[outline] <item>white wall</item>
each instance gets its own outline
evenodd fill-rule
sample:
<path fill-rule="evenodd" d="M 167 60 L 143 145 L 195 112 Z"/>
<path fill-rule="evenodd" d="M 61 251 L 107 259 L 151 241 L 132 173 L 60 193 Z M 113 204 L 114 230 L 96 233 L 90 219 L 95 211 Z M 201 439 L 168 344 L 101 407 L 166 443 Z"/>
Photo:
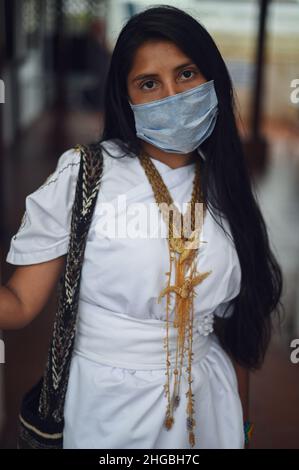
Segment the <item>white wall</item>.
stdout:
<path fill-rule="evenodd" d="M 20 123 L 21 127 L 27 127 L 36 117 L 40 115 L 44 107 L 44 77 L 42 67 L 42 60 L 41 51 L 36 50 L 31 51 L 25 62 L 20 67 L 18 71 L 18 84 L 20 92 Z"/>

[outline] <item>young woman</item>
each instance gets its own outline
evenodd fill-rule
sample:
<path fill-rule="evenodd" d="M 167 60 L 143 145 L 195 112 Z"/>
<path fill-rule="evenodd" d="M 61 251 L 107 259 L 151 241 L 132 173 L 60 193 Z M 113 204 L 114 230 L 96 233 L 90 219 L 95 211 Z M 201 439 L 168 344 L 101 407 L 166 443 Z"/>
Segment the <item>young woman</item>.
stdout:
<path fill-rule="evenodd" d="M 272 312 L 278 312 L 282 287 L 281 271 L 270 249 L 265 224 L 252 190 L 235 121 L 232 83 L 224 62 L 212 38 L 203 26 L 188 14 L 174 7 L 162 6 L 148 9 L 132 17 L 122 29 L 113 52 L 105 92 L 105 123 L 101 143 L 104 160 L 104 172 L 86 245 L 81 279 L 77 329 L 64 410 L 64 448 L 244 448 L 244 423 L 248 418 L 248 372 L 261 366 L 270 338 Z M 26 198 L 26 212 L 19 231 L 12 239 L 7 261 L 19 266 L 0 292 L 0 328 L 18 328 L 27 324 L 41 311 L 57 282 L 63 268 L 69 240 L 71 212 L 81 154 L 75 149 L 69 149 L 60 157 L 55 171 L 42 186 Z M 119 198 L 124 197 L 128 208 L 155 206 L 149 226 L 170 229 L 170 224 L 158 203 L 175 202 L 179 215 L 184 212 L 184 204 L 192 200 L 191 229 L 187 237 L 150 236 L 145 223 L 141 225 L 143 237 L 132 236 L 132 220 L 128 217 L 125 236 L 105 231 L 100 222 L 112 220 L 122 226 L 125 212 Z M 112 211 L 107 219 L 102 210 L 107 204 Z M 187 240 L 199 241 L 199 245 L 186 245 Z M 194 225 L 196 210 L 201 223 Z"/>

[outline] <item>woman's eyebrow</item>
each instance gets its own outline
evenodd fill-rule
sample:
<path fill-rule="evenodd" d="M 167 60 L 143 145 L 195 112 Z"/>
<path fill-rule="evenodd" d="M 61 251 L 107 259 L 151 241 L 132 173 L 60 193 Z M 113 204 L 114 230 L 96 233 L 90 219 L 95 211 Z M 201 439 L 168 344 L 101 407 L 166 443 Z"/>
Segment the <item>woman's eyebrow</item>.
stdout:
<path fill-rule="evenodd" d="M 158 74 L 151 73 L 147 74 L 142 74 L 137 76 L 132 80 L 133 82 L 139 80 L 147 78 L 157 77 L 160 75 Z M 181 64 L 177 66 L 172 70 L 175 71 L 176 71 L 187 66 L 194 65 L 196 65 L 192 62 L 188 62 Z"/>

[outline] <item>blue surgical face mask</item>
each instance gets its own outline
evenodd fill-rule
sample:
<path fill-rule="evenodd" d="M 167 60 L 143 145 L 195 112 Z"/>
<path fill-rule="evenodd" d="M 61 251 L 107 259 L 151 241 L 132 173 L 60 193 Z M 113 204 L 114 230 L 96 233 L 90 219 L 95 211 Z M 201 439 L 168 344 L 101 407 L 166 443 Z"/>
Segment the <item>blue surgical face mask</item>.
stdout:
<path fill-rule="evenodd" d="M 180 93 L 146 103 L 134 105 L 129 101 L 130 106 L 134 114 L 135 120 L 136 133 L 139 138 L 157 147 L 166 152 L 170 152 L 180 154 L 185 154 L 193 151 L 198 148 L 203 141 L 211 135 L 215 125 L 218 112 L 218 102 L 213 79 L 198 86 Z"/>

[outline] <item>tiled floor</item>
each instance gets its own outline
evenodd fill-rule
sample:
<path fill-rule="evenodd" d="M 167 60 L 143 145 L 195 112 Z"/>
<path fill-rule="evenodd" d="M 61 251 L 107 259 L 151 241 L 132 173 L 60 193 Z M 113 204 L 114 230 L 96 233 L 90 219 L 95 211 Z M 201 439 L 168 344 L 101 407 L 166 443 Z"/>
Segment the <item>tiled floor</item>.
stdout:
<path fill-rule="evenodd" d="M 255 434 L 250 448 L 299 448 L 299 364 L 292 364 L 290 360 L 290 340 L 299 336 L 299 297 L 298 290 L 299 268 L 299 197 L 299 140 L 292 134 L 285 133 L 284 129 L 269 126 L 265 129 L 271 144 L 271 158 L 268 172 L 264 178 L 256 181 L 256 190 L 268 227 L 273 248 L 283 268 L 285 283 L 284 302 L 287 313 L 282 332 L 274 336 L 262 369 L 251 376 L 251 418 L 255 424 Z M 101 116 L 97 114 L 81 114 L 73 111 L 71 115 L 66 114 L 59 123 L 52 114 L 46 115 L 35 124 L 35 129 L 19 138 L 10 154 L 5 172 L 6 210 L 6 222 L 7 234 L 1 253 L 4 280 L 8 278 L 14 267 L 4 263 L 11 235 L 17 230 L 23 213 L 25 196 L 38 187 L 53 170 L 60 153 L 76 143 L 84 143 L 97 137 L 101 127 Z M 1 447 L 15 447 L 15 440 L 17 416 L 20 398 L 23 393 L 38 377 L 42 370 L 46 354 L 53 313 L 53 305 L 51 300 L 48 306 L 36 320 L 24 330 L 5 333 L 6 351 L 5 381 L 6 385 L 6 411 L 9 419 L 6 425 Z"/>

